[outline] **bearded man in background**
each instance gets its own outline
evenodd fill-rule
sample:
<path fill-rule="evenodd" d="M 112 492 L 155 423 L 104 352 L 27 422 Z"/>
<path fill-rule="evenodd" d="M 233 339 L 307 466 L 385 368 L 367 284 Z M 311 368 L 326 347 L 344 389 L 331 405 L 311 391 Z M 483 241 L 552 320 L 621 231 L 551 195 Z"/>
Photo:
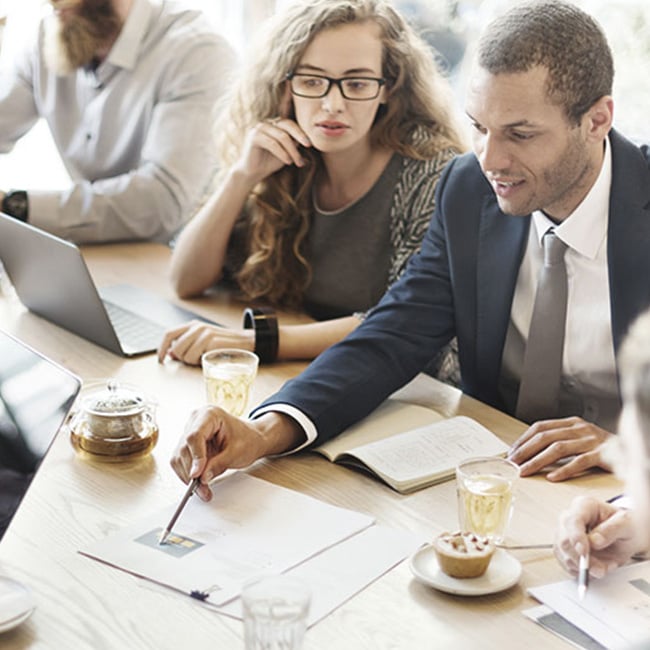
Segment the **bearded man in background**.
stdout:
<path fill-rule="evenodd" d="M 0 153 L 9 153 L 15 144 L 42 117 L 46 122 L 73 184 L 62 190 L 13 190 L 0 194 L 2 212 L 77 243 L 129 240 L 169 241 L 192 215 L 206 193 L 216 167 L 212 138 L 214 109 L 233 68 L 234 58 L 230 45 L 214 31 L 200 11 L 183 9 L 166 0 L 49 0 L 50 10 L 40 21 L 33 37 L 14 52 L 4 52 L 0 76 Z"/>
<path fill-rule="evenodd" d="M 76 69 L 88 66 L 95 67 L 105 58 L 120 32 L 123 23 L 113 0 L 51 0 L 55 15 L 45 23 L 45 64 L 53 71 L 61 75 L 71 75 Z"/>

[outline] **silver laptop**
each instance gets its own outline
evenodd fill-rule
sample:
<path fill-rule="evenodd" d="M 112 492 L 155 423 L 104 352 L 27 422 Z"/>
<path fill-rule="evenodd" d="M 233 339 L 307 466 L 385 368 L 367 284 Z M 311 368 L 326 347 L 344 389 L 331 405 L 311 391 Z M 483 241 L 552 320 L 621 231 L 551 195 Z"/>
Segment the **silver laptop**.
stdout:
<path fill-rule="evenodd" d="M 8 334 L 0 330 L 0 433 L 0 539 L 21 502 L 40 464 L 66 417 L 81 388 L 81 382 L 78 377 Z"/>
<path fill-rule="evenodd" d="M 153 293 L 129 284 L 114 285 L 97 289 L 77 246 L 35 227 L 0 213 L 0 258 L 19 298 L 28 309 L 48 320 L 89 340 L 119 355 L 128 356 L 150 353 L 156 350 L 166 330 L 195 318 L 210 323 L 206 318 L 178 306 Z"/>

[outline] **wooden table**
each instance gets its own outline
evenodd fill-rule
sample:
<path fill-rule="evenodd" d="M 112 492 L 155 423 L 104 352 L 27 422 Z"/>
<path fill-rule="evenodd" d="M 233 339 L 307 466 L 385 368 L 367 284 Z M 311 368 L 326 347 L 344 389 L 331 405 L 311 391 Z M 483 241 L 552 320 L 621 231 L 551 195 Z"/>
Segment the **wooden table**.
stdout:
<path fill-rule="evenodd" d="M 129 360 L 116 356 L 27 312 L 14 295 L 0 296 L 0 325 L 85 379 L 113 377 L 136 384 L 158 398 L 159 443 L 149 458 L 138 462 L 111 465 L 89 462 L 77 458 L 66 436 L 58 437 L 0 546 L 0 571 L 31 586 L 38 605 L 30 619 L 18 628 L 0 636 L 1 648 L 110 649 L 244 648 L 241 622 L 214 613 L 183 597 L 81 556 L 77 550 L 179 499 L 183 488 L 167 463 L 190 412 L 204 401 L 200 370 L 171 362 L 159 365 L 153 355 Z M 568 648 L 567 644 L 524 617 L 521 612 L 536 603 L 526 594 L 526 588 L 567 577 L 548 551 L 516 551 L 524 569 L 520 584 L 500 594 L 470 598 L 447 595 L 415 581 L 405 561 L 309 630 L 304 649 L 451 649 Z M 315 453 L 262 461 L 249 470 L 254 475 L 336 505 L 370 513 L 380 523 L 432 536 L 457 526 L 454 480 L 405 496 L 360 473 L 331 464 Z M 130 281 L 228 325 L 240 324 L 242 304 L 223 294 L 191 301 L 176 300 L 167 280 L 168 248 L 151 243 L 86 247 L 83 252 L 98 285 Z M 597 473 L 562 484 L 551 484 L 542 477 L 521 479 L 509 539 L 517 543 L 552 542 L 558 512 L 576 495 L 587 491 L 606 498 L 620 491 L 621 485 L 609 474 Z M 399 392 L 400 397 L 432 407 L 449 416 L 459 414 L 470 415 L 510 443 L 525 429 L 521 423 L 428 377 L 421 376 Z M 255 404 L 305 367 L 303 363 L 278 363 L 260 370 L 253 397 Z M 301 316 L 286 316 L 299 323 Z"/>

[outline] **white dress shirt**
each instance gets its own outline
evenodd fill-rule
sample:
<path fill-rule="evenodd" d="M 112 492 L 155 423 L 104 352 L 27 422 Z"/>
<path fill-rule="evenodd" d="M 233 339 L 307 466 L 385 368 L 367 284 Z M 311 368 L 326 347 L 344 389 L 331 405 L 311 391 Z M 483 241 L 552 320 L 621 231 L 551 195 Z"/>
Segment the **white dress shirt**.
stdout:
<path fill-rule="evenodd" d="M 71 188 L 60 191 L 29 191 L 29 222 L 57 235 L 78 242 L 142 239 L 167 242 L 193 214 L 206 192 L 216 169 L 213 110 L 234 64 L 233 52 L 224 39 L 217 35 L 200 12 L 181 8 L 168 0 L 135 0 L 125 23 L 107 58 L 94 70 L 79 69 L 67 76 L 58 76 L 46 66 L 43 55 L 44 18 L 35 37 L 3 64 L 0 74 L 0 153 L 7 153 L 41 116 L 46 120 L 60 155 L 72 181 Z"/>
<path fill-rule="evenodd" d="M 520 268 L 511 311 L 511 324 L 525 342 L 529 331 L 540 270 L 543 264 L 542 238 L 549 228 L 554 227 L 556 235 L 568 246 L 565 257 L 568 279 L 568 290 L 565 337 L 564 343 L 562 391 L 579 396 L 582 401 L 581 411 L 573 413 L 612 429 L 618 413 L 618 385 L 612 332 L 607 252 L 607 233 L 612 169 L 610 143 L 606 140 L 604 160 L 599 176 L 586 197 L 568 218 L 557 226 L 540 211 L 533 212 L 527 248 Z"/>

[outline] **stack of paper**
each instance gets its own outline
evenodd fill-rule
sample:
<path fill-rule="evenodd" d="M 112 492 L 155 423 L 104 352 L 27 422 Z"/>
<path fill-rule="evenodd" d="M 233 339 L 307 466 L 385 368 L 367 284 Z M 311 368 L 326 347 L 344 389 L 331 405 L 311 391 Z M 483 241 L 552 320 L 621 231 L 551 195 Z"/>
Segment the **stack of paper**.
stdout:
<path fill-rule="evenodd" d="M 330 505 L 299 493 L 241 473 L 235 473 L 213 484 L 214 498 L 207 504 L 197 498 L 191 498 L 164 546 L 159 544 L 160 534 L 176 505 L 170 507 L 129 528 L 96 543 L 81 553 L 122 570 L 195 597 L 229 615 L 241 617 L 241 609 L 238 597 L 245 582 L 265 574 L 289 572 L 306 580 L 314 595 L 308 623 L 313 624 L 415 551 L 425 541 L 412 533 L 375 526 L 371 516 Z"/>
<path fill-rule="evenodd" d="M 569 580 L 529 589 L 530 594 L 546 606 L 527 610 L 524 614 L 579 647 L 591 650 L 602 649 L 613 650 L 637 648 L 650 648 L 650 561 L 627 566 L 613 572 L 601 580 L 591 580 L 588 590 L 583 600 L 579 599 L 575 580 Z"/>

